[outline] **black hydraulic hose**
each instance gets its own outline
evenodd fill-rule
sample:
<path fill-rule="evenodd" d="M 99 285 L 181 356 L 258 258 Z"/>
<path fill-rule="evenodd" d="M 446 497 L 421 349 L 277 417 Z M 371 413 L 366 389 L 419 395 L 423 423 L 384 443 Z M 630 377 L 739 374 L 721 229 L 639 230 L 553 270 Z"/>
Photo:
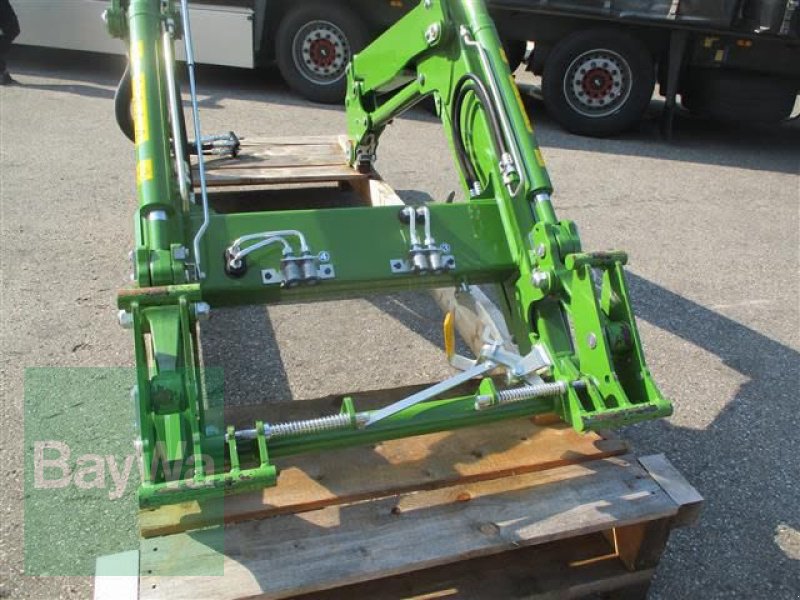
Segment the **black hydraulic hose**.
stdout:
<path fill-rule="evenodd" d="M 132 87 L 131 80 L 130 65 L 126 64 L 125 70 L 115 91 L 114 102 L 115 117 L 119 127 L 122 132 L 131 142 L 135 142 L 135 126 L 132 115 Z M 196 151 L 193 144 L 189 145 L 184 118 L 180 119 L 179 126 L 181 137 L 181 142 L 184 147 L 184 154 L 188 156 Z M 178 97 L 181 98 L 179 85 L 176 83 L 178 87 Z"/>
<path fill-rule="evenodd" d="M 490 123 L 489 123 L 496 151 L 498 155 L 509 152 L 504 139 L 496 106 L 491 102 L 489 94 L 483 82 L 472 73 L 467 73 L 462 79 L 464 85 L 468 82 L 472 82 L 476 88 L 474 91 L 478 97 L 480 103 L 488 113 Z M 469 88 L 463 87 L 460 91 L 463 100 Z"/>
<path fill-rule="evenodd" d="M 493 144 L 499 158 L 508 152 L 499 121 L 496 107 L 491 101 L 488 93 L 482 81 L 472 73 L 467 73 L 459 80 L 454 91 L 453 125 L 454 131 L 456 155 L 460 166 L 467 180 L 469 187 L 473 189 L 474 183 L 478 181 L 478 177 L 474 167 L 468 157 L 461 130 L 461 113 L 467 94 L 471 91 L 475 94 L 488 117 L 488 122 Z"/>
<path fill-rule="evenodd" d="M 459 166 L 466 180 L 468 189 L 472 190 L 475 182 L 477 181 L 477 175 L 471 162 L 467 156 L 461 130 L 461 106 L 463 99 L 460 92 L 462 87 L 463 79 L 459 81 L 455 93 L 454 98 L 453 119 L 454 147 Z"/>
<path fill-rule="evenodd" d="M 130 65 L 126 64 L 125 70 L 116 89 L 114 99 L 114 107 L 116 120 L 121 131 L 131 142 L 135 142 L 135 129 L 131 110 L 132 100 L 132 93 Z"/>

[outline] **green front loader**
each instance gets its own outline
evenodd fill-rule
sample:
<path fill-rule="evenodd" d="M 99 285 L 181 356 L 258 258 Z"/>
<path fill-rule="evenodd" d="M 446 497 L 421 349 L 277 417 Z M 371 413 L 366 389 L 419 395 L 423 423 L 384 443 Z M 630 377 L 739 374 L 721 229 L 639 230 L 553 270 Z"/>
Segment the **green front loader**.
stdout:
<path fill-rule="evenodd" d="M 357 56 L 349 66 L 346 105 L 348 129 L 341 162 L 372 181 L 381 134 L 391 121 L 421 101 L 434 103 L 464 188 L 460 202 L 239 212 L 214 210 L 209 200 L 206 161 L 222 147 L 236 161 L 236 136 L 202 137 L 200 129 L 188 8 L 172 0 L 114 0 L 106 18 L 111 32 L 128 43 L 138 205 L 135 216 L 134 285 L 119 294 L 120 322 L 133 331 L 138 374 L 134 393 L 144 477 L 139 497 L 145 507 L 270 486 L 279 482 L 274 457 L 320 451 L 552 412 L 579 431 L 613 427 L 671 414 L 671 404 L 659 392 L 646 366 L 625 280 L 626 253 L 584 251 L 574 222 L 558 219 L 551 201 L 551 182 L 496 31 L 482 0 L 424 0 Z M 220 306 L 318 301 L 418 289 L 452 288 L 456 303 L 474 304 L 477 286 L 492 287 L 500 308 L 499 326 L 488 326 L 474 357 L 456 355 L 453 340 L 458 310 L 445 318 L 446 357 L 454 367 L 454 376 L 378 410 L 361 411 L 346 397 L 339 413 L 284 424 L 259 421 L 244 429 L 214 427 L 207 419 L 207 388 L 198 347 L 198 323 Z M 184 121 L 173 48 L 180 39 L 186 50 L 192 108 L 189 128 Z"/>

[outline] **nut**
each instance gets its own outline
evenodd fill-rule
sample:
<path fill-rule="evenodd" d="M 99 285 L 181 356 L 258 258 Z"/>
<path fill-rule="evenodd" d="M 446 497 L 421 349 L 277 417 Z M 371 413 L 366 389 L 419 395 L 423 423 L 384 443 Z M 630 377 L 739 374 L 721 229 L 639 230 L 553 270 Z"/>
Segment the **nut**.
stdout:
<path fill-rule="evenodd" d="M 134 324 L 133 319 L 132 313 L 121 309 L 118 313 L 118 321 L 120 325 L 124 329 L 132 329 Z"/>

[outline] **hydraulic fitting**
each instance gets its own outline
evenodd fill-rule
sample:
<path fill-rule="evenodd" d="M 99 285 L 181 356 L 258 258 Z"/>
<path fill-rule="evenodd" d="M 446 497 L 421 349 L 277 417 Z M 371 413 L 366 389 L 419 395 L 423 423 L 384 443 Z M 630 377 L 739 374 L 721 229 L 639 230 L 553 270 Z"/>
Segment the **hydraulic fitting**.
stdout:
<path fill-rule="evenodd" d="M 398 215 L 401 222 L 409 225 L 409 236 L 410 246 L 408 255 L 410 259 L 392 259 L 390 263 L 392 272 L 398 274 L 415 273 L 421 275 L 431 273 L 438 275 L 455 268 L 455 259 L 448 254 L 450 249 L 448 244 L 438 245 L 432 235 L 431 230 L 431 215 L 429 207 L 424 205 L 416 208 L 407 205 L 401 209 Z M 416 225 L 418 217 L 423 219 L 424 239 L 421 239 L 417 231 Z"/>
<path fill-rule="evenodd" d="M 426 245 L 427 257 L 431 271 L 436 275 L 440 274 L 446 270 L 443 259 L 443 254 L 440 248 L 435 243 Z"/>
<path fill-rule="evenodd" d="M 299 260 L 301 268 L 303 282 L 309 285 L 313 285 L 317 284 L 319 280 L 317 260 L 316 256 L 307 251 L 303 252 Z"/>
<path fill-rule="evenodd" d="M 246 260 L 244 257 L 236 258 L 230 247 L 224 251 L 224 270 L 227 275 L 234 278 L 240 278 L 245 275 L 247 268 Z"/>
<path fill-rule="evenodd" d="M 417 209 L 417 213 L 423 218 L 424 226 L 424 244 L 429 270 L 438 275 L 447 270 L 447 266 L 444 261 L 443 252 L 436 242 L 432 235 L 431 226 L 431 214 L 428 206 L 422 206 Z"/>
<path fill-rule="evenodd" d="M 295 257 L 292 253 L 286 253 L 280 263 L 281 272 L 283 279 L 283 286 L 289 288 L 297 286 L 303 278 L 303 270 L 300 264 L 302 258 Z"/>
<path fill-rule="evenodd" d="M 501 155 L 500 162 L 500 167 L 502 174 L 503 183 L 507 186 L 516 183 L 519 179 L 515 163 L 512 155 L 506 152 Z"/>
<path fill-rule="evenodd" d="M 415 272 L 420 274 L 424 274 L 428 272 L 428 262 L 425 250 L 424 250 L 420 244 L 414 244 L 411 248 L 409 254 L 411 258 L 412 267 Z"/>

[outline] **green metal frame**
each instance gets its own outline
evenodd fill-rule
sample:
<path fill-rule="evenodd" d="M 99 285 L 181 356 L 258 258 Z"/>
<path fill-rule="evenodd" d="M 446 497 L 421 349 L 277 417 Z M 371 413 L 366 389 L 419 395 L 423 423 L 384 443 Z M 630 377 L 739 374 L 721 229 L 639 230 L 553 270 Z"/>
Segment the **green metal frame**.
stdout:
<path fill-rule="evenodd" d="M 624 277 L 624 252 L 583 253 L 575 224 L 557 220 L 550 199 L 551 183 L 495 29 L 482 0 L 424 0 L 354 59 L 348 71 L 347 111 L 352 164 L 368 170 L 381 133 L 390 120 L 426 96 L 433 98 L 471 198 L 463 203 L 429 205 L 438 240 L 448 242 L 457 266 L 440 275 L 395 274 L 388 268 L 391 260 L 409 254 L 408 228 L 398 220 L 398 209 L 365 207 L 226 214 L 212 212 L 198 258 L 188 250 L 204 219 L 201 206 L 182 206 L 172 151 L 161 38 L 165 20 L 180 21 L 172 0 L 113 0 L 107 21 L 112 35 L 125 38 L 130 47 L 139 209 L 136 214 L 135 286 L 120 293 L 118 304 L 134 331 L 137 369 L 136 404 L 145 477 L 139 495 L 143 507 L 274 485 L 278 474 L 269 458 L 360 444 L 547 412 L 555 412 L 577 430 L 616 426 L 671 414 L 671 404 L 660 394 L 646 367 Z M 214 430 L 207 422 L 195 323 L 209 306 L 318 300 L 412 289 L 492 283 L 497 286 L 509 328 L 522 356 L 538 344 L 546 348 L 553 363 L 545 379 L 565 384 L 558 394 L 507 404 L 495 402 L 499 394 L 488 377 L 470 396 L 426 400 L 365 428 L 350 399 L 342 404 L 344 428 L 271 438 L 262 422 L 247 436 Z M 276 267 L 281 259 L 280 247 L 271 247 L 248 257 L 248 270 L 236 278 L 224 270 L 223 253 L 239 235 L 282 229 L 301 230 L 314 250 L 326 250 L 337 275 L 314 286 L 285 287 L 264 284 L 262 270 Z M 504 156 L 498 154 L 493 114 L 500 117 Z M 476 399 L 481 395 L 492 400 L 490 410 L 476 410 Z M 196 260 L 202 260 L 204 277 L 195 276 Z M 479 186 L 465 173 L 464 164 L 470 165 Z"/>

